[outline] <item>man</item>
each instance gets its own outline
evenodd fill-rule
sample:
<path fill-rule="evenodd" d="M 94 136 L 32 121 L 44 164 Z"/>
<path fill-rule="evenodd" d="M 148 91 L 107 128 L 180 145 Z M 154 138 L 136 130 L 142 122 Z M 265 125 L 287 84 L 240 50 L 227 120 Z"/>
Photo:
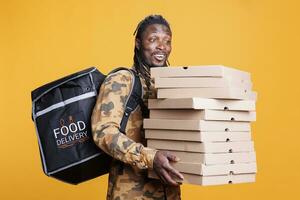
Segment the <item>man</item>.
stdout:
<path fill-rule="evenodd" d="M 180 186 L 173 178 L 183 179 L 183 176 L 175 169 L 171 167 L 170 162 L 178 161 L 178 158 L 166 151 L 160 151 L 145 147 L 144 132 L 142 128 L 143 117 L 142 109 L 140 105 L 131 113 L 124 134 L 120 130 L 120 123 L 124 113 L 124 106 L 130 94 L 133 84 L 134 76 L 127 70 L 121 70 L 109 75 L 101 86 L 100 91 L 92 116 L 92 124 L 93 138 L 95 142 L 101 149 L 114 158 L 109 174 L 109 180 L 107 200 L 116 199 L 180 199 Z M 171 43 L 172 35 L 170 27 L 167 21 L 161 15 L 150 15 L 140 22 L 135 32 L 136 33 L 134 55 L 134 65 L 132 69 L 139 75 L 143 90 L 143 101 L 146 106 L 148 98 L 155 98 L 153 83 L 150 77 L 150 68 L 167 66 L 168 57 L 171 51 Z M 147 177 L 147 169 L 153 169 L 162 180 L 151 179 Z"/>

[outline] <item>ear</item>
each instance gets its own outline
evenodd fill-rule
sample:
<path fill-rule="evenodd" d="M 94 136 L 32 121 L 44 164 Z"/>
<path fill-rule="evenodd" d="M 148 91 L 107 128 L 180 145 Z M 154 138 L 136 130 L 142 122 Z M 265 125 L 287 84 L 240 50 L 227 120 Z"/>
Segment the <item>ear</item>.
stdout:
<path fill-rule="evenodd" d="M 137 37 L 135 40 L 135 46 L 139 51 L 140 49 L 141 43 L 139 39 Z"/>

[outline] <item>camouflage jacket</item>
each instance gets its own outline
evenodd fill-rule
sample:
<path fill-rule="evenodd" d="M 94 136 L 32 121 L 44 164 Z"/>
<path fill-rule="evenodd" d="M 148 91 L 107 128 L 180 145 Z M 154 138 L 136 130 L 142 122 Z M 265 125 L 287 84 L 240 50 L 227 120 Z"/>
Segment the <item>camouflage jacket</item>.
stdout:
<path fill-rule="evenodd" d="M 120 130 L 120 124 L 124 111 L 124 106 L 132 87 L 134 76 L 127 70 L 121 70 L 107 76 L 100 89 L 96 104 L 94 108 L 91 120 L 92 126 L 93 138 L 95 142 L 101 149 L 114 158 L 109 174 L 107 200 L 136 199 L 155 199 L 159 200 L 168 199 L 180 199 L 180 187 L 165 186 L 158 180 L 147 178 L 147 169 L 152 169 L 154 156 L 157 150 L 145 147 L 144 131 L 142 128 L 143 119 L 140 105 L 131 113 L 126 128 L 125 135 Z M 146 106 L 148 98 L 156 98 L 153 85 L 148 90 L 144 79 L 140 75 L 143 91 L 143 100 Z"/>

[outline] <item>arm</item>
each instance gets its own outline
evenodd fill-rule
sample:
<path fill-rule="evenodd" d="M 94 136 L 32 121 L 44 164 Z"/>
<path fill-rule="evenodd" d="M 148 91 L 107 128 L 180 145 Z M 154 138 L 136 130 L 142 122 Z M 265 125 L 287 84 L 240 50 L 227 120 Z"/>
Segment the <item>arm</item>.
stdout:
<path fill-rule="evenodd" d="M 121 70 L 117 72 L 109 75 L 102 84 L 98 98 L 91 118 L 93 138 L 97 146 L 98 146 L 105 152 L 115 158 L 123 162 L 132 165 L 136 165 L 139 169 L 153 168 L 153 161 L 157 150 L 152 149 L 145 147 L 141 144 L 135 142 L 120 131 L 120 125 L 124 112 L 125 103 L 131 90 L 133 82 L 133 78 L 130 72 L 125 70 Z"/>

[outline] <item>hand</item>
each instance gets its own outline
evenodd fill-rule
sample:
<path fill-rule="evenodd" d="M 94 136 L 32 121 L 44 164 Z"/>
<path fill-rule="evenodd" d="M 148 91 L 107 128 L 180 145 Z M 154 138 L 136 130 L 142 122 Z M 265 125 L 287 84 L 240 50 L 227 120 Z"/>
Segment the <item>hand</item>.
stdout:
<path fill-rule="evenodd" d="M 171 177 L 174 176 L 178 178 L 178 179 L 183 180 L 184 178 L 182 174 L 171 166 L 169 162 L 169 161 L 174 162 L 180 161 L 179 160 L 179 158 L 167 151 L 157 151 L 157 152 L 154 158 L 153 164 L 153 168 L 156 173 L 162 181 L 164 184 L 168 184 L 173 186 L 177 186 L 180 184 Z"/>

